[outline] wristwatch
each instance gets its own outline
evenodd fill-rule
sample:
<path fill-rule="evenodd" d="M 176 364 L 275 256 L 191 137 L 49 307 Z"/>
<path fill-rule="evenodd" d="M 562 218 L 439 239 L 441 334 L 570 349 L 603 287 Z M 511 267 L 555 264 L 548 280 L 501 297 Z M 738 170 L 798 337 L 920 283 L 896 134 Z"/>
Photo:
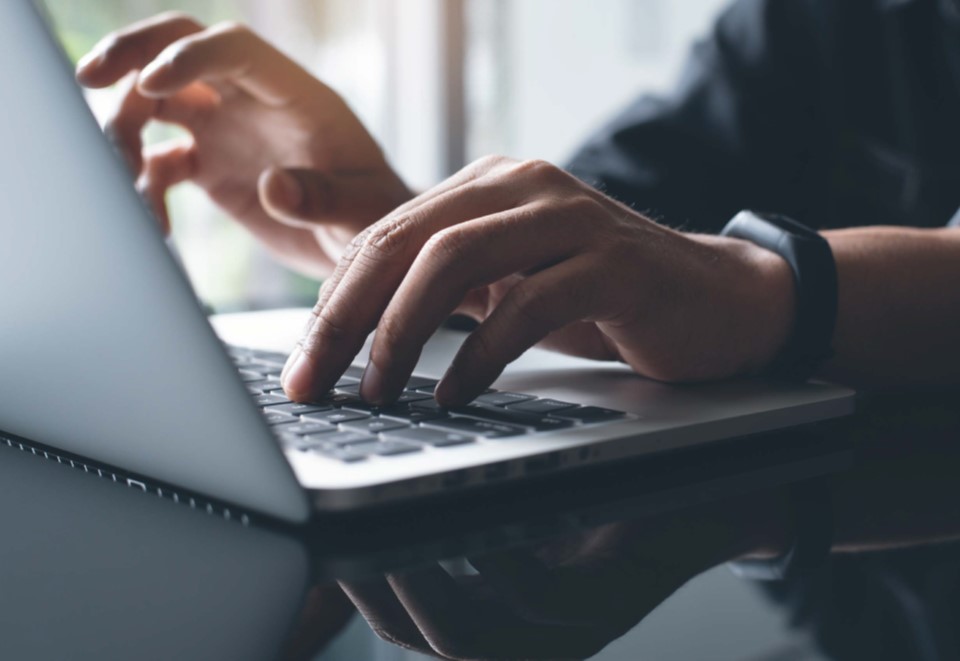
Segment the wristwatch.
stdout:
<path fill-rule="evenodd" d="M 749 241 L 781 256 L 789 265 L 793 273 L 796 289 L 795 323 L 789 339 L 770 367 L 769 374 L 779 378 L 802 381 L 811 377 L 822 362 L 833 356 L 832 339 L 837 318 L 838 289 L 836 265 L 831 248 L 826 239 L 812 229 L 784 216 L 743 210 L 727 224 L 720 235 Z"/>

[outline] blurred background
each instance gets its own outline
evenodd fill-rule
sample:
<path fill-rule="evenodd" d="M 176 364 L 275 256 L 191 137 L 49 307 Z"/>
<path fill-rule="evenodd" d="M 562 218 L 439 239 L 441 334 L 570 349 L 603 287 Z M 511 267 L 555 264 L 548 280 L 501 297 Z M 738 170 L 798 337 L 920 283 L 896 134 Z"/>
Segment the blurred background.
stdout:
<path fill-rule="evenodd" d="M 377 138 L 394 165 L 413 189 L 426 189 L 477 157 L 495 153 L 520 158 L 544 158 L 560 165 L 588 133 L 637 94 L 662 90 L 674 79 L 693 40 L 704 33 L 726 0 L 315 0 L 44 0 L 71 59 L 76 60 L 108 32 L 167 9 L 184 10 L 209 23 L 230 19 L 246 22 L 341 93 Z M 313 304 L 318 286 L 276 265 L 241 229 L 232 224 L 189 183 L 174 190 L 170 199 L 176 245 L 199 296 L 217 312 Z M 88 95 L 95 111 L 100 113 L 112 103 L 110 91 Z M 154 126 L 148 132 L 148 141 L 167 137 L 174 129 Z"/>

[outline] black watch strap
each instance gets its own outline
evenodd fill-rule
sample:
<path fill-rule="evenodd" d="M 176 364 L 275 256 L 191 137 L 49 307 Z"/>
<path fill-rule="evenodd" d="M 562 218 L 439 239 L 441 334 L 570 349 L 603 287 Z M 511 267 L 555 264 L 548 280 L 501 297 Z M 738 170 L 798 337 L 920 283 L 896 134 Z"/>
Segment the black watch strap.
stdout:
<path fill-rule="evenodd" d="M 766 560 L 747 559 L 728 563 L 731 569 L 738 577 L 764 581 L 787 580 L 797 576 L 808 576 L 820 569 L 826 562 L 832 547 L 834 536 L 832 492 L 832 480 L 828 475 L 795 484 L 790 487 L 789 499 L 794 525 L 794 541 L 789 550 L 778 558 Z"/>
<path fill-rule="evenodd" d="M 786 344 L 770 368 L 771 375 L 792 380 L 804 380 L 812 376 L 819 365 L 833 355 L 832 340 L 836 322 L 838 299 L 837 270 L 829 242 L 814 230 L 783 216 L 747 211 L 743 211 L 727 224 L 720 235 L 746 240 L 778 254 L 787 261 L 794 275 L 796 290 L 796 307 L 794 328 Z"/>

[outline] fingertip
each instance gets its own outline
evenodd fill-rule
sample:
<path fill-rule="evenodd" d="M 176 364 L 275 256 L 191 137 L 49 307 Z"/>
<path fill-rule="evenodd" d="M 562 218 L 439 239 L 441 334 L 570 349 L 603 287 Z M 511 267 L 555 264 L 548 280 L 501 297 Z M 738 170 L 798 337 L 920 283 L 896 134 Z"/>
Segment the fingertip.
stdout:
<path fill-rule="evenodd" d="M 136 87 L 137 91 L 143 96 L 149 98 L 156 98 L 164 95 L 162 89 L 158 85 L 160 74 L 158 73 L 163 65 L 155 61 L 150 64 L 137 74 Z"/>
<path fill-rule="evenodd" d="M 434 391 L 434 396 L 438 404 L 446 408 L 451 408 L 464 405 L 470 402 L 473 398 L 463 389 L 461 381 L 457 375 L 451 370 L 446 373 L 436 387 Z"/>
<path fill-rule="evenodd" d="M 298 180 L 289 172 L 281 168 L 271 167 L 263 172 L 258 183 L 262 203 L 267 210 L 277 215 L 298 215 L 302 209 L 304 198 L 303 188 Z"/>
<path fill-rule="evenodd" d="M 312 363 L 307 354 L 299 348 L 289 359 L 281 376 L 281 384 L 287 397 L 296 402 L 310 401 L 314 385 L 315 375 Z"/>

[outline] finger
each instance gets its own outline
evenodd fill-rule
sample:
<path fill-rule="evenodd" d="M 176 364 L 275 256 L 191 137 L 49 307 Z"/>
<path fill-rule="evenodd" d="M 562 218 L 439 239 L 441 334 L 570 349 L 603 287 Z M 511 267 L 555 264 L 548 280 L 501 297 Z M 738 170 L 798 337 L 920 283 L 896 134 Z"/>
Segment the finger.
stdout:
<path fill-rule="evenodd" d="M 137 182 L 137 188 L 153 210 L 165 234 L 170 232 L 171 225 L 166 203 L 166 194 L 170 188 L 192 178 L 196 169 L 196 147 L 192 139 L 165 143 L 150 149 L 145 155 L 143 170 Z"/>
<path fill-rule="evenodd" d="M 77 73 L 78 82 L 88 87 L 99 88 L 114 84 L 131 71 L 142 69 L 170 44 L 184 37 L 203 30 L 203 26 L 194 19 L 180 12 L 167 12 L 141 22 L 135 23 L 121 31 L 112 33 L 101 40 L 78 64 Z"/>
<path fill-rule="evenodd" d="M 375 327 L 390 299 L 422 247 L 433 234 L 447 226 L 500 211 L 514 205 L 513 200 L 503 192 L 491 194 L 492 184 L 482 185 L 480 181 L 439 195 L 404 213 L 391 216 L 363 232 L 352 242 L 330 280 L 325 284 L 315 310 L 316 320 L 288 363 L 283 379 L 288 396 L 304 401 L 321 396 L 330 388 L 349 365 Z M 515 188 L 512 194 L 521 194 Z"/>
<path fill-rule="evenodd" d="M 317 378 L 312 372 L 314 360 L 302 350 L 305 343 L 309 341 L 318 322 L 321 313 L 336 290 L 339 283 L 349 270 L 367 239 L 378 226 L 370 226 L 354 238 L 348 245 L 330 277 L 325 281 L 301 339 L 289 357 L 281 376 L 287 395 L 293 399 L 309 397 L 312 391 L 322 391 L 322 385 L 312 386 Z M 516 163 L 513 159 L 495 156 L 488 156 L 471 163 L 437 186 L 424 192 L 398 207 L 380 223 L 385 223 L 393 219 L 406 217 L 413 211 L 457 189 L 493 172 L 502 170 Z M 297 392 L 287 386 L 288 374 L 299 371 Z M 348 363 L 339 368 L 346 369 Z"/>
<path fill-rule="evenodd" d="M 201 84 L 193 85 L 168 98 L 162 99 L 149 99 L 140 94 L 136 87 L 136 79 L 132 77 L 125 83 L 125 88 L 116 111 L 106 121 L 104 131 L 120 152 L 135 173 L 139 173 L 142 166 L 142 133 L 148 122 L 155 119 L 161 121 L 177 124 L 189 129 L 193 128 L 216 107 L 218 99 L 216 93 L 211 89 Z"/>
<path fill-rule="evenodd" d="M 569 205 L 560 206 L 540 202 L 454 226 L 432 236 L 418 255 L 388 305 L 379 323 L 361 388 L 361 395 L 369 402 L 378 403 L 389 402 L 399 395 L 416 365 L 425 343 L 470 291 L 519 272 L 535 271 L 568 258 L 582 249 L 585 226 L 591 220 L 585 215 L 567 213 Z"/>
<path fill-rule="evenodd" d="M 354 225 L 358 219 L 373 219 L 378 217 L 384 207 L 381 199 L 372 188 L 371 176 L 367 173 L 341 175 L 324 173 L 310 169 L 273 167 L 263 171 L 258 186 L 261 204 L 269 215 L 280 222 L 301 229 L 316 229 L 319 223 L 349 222 Z"/>
<path fill-rule="evenodd" d="M 457 406 L 468 403 L 492 383 L 509 363 L 553 332 L 571 323 L 587 319 L 607 307 L 611 292 L 605 290 L 600 276 L 604 267 L 589 256 L 581 255 L 530 277 L 513 287 L 485 321 L 468 336 L 435 391 L 436 400 L 447 406 Z"/>
<path fill-rule="evenodd" d="M 148 96 L 167 96 L 196 81 L 225 81 L 237 86 L 264 103 L 279 106 L 296 102 L 306 90 L 316 90 L 318 82 L 304 69 L 274 48 L 243 24 L 224 23 L 186 37 L 170 45 L 153 60 L 141 73 L 139 83 L 141 92 Z"/>
<path fill-rule="evenodd" d="M 388 642 L 425 654 L 430 654 L 432 649 L 412 620 L 385 579 L 381 578 L 364 581 L 339 581 L 340 587 L 375 633 Z"/>
<path fill-rule="evenodd" d="M 389 576 L 387 578 L 398 599 L 435 652 L 450 658 L 585 658 L 597 652 L 604 642 L 594 630 L 576 627 L 555 627 L 526 622 L 505 608 L 499 600 L 482 598 L 476 590 L 467 591 L 439 568 Z"/>

